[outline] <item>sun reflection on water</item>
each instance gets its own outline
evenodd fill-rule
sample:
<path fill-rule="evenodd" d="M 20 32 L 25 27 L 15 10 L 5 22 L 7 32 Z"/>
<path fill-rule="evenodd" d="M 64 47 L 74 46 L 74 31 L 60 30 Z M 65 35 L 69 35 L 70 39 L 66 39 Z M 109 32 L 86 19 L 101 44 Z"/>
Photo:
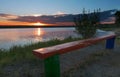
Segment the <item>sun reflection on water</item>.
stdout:
<path fill-rule="evenodd" d="M 35 31 L 34 35 L 35 34 L 37 36 L 42 36 L 44 32 L 41 28 L 36 28 Z"/>
<path fill-rule="evenodd" d="M 39 27 L 37 30 L 37 35 L 40 36 L 41 34 L 41 29 Z"/>
<path fill-rule="evenodd" d="M 38 41 L 36 42 L 41 41 L 42 41 L 42 36 L 44 33 L 44 31 L 40 28 L 36 28 L 35 31 L 35 41 Z"/>

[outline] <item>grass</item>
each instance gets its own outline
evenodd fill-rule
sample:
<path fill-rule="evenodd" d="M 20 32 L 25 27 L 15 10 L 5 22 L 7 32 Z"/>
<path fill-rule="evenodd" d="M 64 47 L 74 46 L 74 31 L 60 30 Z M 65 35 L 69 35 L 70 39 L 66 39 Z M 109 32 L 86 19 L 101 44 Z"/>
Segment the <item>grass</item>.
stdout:
<path fill-rule="evenodd" d="M 33 61 L 37 60 L 35 56 L 32 54 L 32 50 L 40 48 L 47 47 L 59 44 L 68 42 L 78 40 L 80 40 L 80 38 L 72 38 L 70 37 L 63 40 L 60 40 L 56 39 L 45 42 L 40 42 L 33 44 L 21 46 L 15 46 L 13 47 L 8 50 L 2 50 L 1 48 L 0 53 L 0 66 L 2 66 L 2 67 L 8 64 L 12 64 L 18 62 L 29 61 Z"/>
<path fill-rule="evenodd" d="M 119 46 L 120 44 L 120 38 L 116 38 L 115 44 L 116 42 Z"/>
<path fill-rule="evenodd" d="M 70 38 L 66 38 L 63 40 L 54 39 L 46 42 L 40 42 L 33 44 L 21 46 L 15 46 L 11 48 L 8 50 L 6 50 L 0 49 L 0 77 L 12 77 L 16 76 L 17 77 L 22 77 L 23 75 L 27 77 L 32 77 L 31 74 L 30 70 L 33 71 L 37 68 L 35 67 L 34 69 L 34 66 L 37 66 L 39 69 L 39 67 L 41 64 L 42 60 L 39 59 L 35 57 L 32 53 L 33 50 L 36 49 L 46 47 L 53 46 L 55 45 L 64 43 L 73 41 L 80 40 L 80 38 L 76 38 L 68 37 Z M 22 72 L 24 74 L 20 74 L 22 73 L 18 70 L 20 69 L 16 69 L 14 73 L 13 71 L 11 76 L 11 73 L 10 76 L 6 76 L 7 72 L 8 74 L 7 70 L 5 73 L 5 69 L 3 72 L 3 69 L 7 67 L 9 68 L 9 66 L 13 68 L 18 68 L 16 67 L 20 68 L 20 66 L 22 70 L 25 70 L 24 73 Z M 28 66 L 24 68 L 24 65 L 26 65 L 29 64 Z M 32 64 L 32 68 L 31 66 Z M 14 76 L 12 76 L 13 74 Z"/>

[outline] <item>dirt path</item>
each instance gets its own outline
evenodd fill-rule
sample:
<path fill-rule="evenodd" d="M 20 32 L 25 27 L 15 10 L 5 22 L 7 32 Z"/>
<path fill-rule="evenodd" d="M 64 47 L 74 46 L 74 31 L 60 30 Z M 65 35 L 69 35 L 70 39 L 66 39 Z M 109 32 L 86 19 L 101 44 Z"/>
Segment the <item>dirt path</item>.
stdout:
<path fill-rule="evenodd" d="M 92 55 L 97 52 L 95 52 L 94 53 L 92 49 L 92 54 L 91 56 L 89 55 L 90 56 L 86 59 L 83 60 L 87 60 L 82 63 L 80 64 L 79 62 L 78 66 L 75 66 L 68 71 L 64 73 L 64 77 L 120 77 L 120 38 L 119 40 L 117 39 L 115 46 L 115 48 L 111 50 L 110 50 L 101 49 L 105 47 L 104 46 L 103 44 L 96 44 L 98 45 L 94 46 L 94 50 L 95 50 L 98 52 L 96 53 L 101 52 L 108 52 L 103 54 L 105 55 L 101 55 L 101 53 L 100 53 L 96 55 Z M 89 50 L 90 48 L 90 51 L 87 52 L 91 52 L 91 50 L 92 48 L 90 46 Z M 93 57 L 92 58 L 92 59 L 89 58 Z M 97 48 L 98 47 L 99 47 L 101 48 Z"/>
<path fill-rule="evenodd" d="M 83 77 L 120 77 L 120 52 L 111 52 L 111 53 L 103 58 L 99 61 L 91 65 L 87 68 L 85 70 L 85 76 Z"/>

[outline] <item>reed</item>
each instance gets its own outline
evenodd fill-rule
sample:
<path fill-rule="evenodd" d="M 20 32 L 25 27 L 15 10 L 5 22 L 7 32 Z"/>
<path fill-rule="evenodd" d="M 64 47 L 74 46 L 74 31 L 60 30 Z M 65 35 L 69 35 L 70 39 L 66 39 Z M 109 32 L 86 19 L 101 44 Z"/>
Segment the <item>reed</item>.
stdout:
<path fill-rule="evenodd" d="M 80 38 L 76 38 L 68 37 L 70 38 L 66 38 L 63 40 L 54 39 L 46 42 L 40 42 L 28 45 L 20 46 L 14 46 L 9 49 L 10 50 L 0 49 L 0 66 L 2 66 L 2 67 L 8 64 L 13 64 L 17 62 L 29 61 L 33 61 L 33 62 L 37 60 L 35 56 L 32 54 L 32 50 L 40 48 L 47 47 L 55 45 L 64 43 L 73 41 L 78 40 L 80 40 Z"/>

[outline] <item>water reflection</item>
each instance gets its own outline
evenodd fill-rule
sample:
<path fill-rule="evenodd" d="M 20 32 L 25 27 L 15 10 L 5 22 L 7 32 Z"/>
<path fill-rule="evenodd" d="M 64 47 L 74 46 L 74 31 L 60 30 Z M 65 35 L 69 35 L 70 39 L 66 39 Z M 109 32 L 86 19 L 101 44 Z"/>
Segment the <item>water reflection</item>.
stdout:
<path fill-rule="evenodd" d="M 36 28 L 35 31 L 35 41 L 37 41 L 35 42 L 42 41 L 42 36 L 43 32 L 41 28 Z"/>
<path fill-rule="evenodd" d="M 41 28 L 36 28 L 35 31 L 34 35 L 35 34 L 37 36 L 42 36 L 44 32 Z"/>
<path fill-rule="evenodd" d="M 62 39 L 66 38 L 70 36 L 75 37 L 79 35 L 77 35 L 73 32 L 74 28 L 70 29 L 72 28 L 63 29 L 65 28 L 31 28 L 33 29 L 29 28 L 28 29 L 24 28 L 26 29 L 0 29 L 0 50 L 1 48 L 8 49 L 13 46 L 15 45 L 19 45 L 24 46 L 25 44 L 29 44 L 34 43 L 41 41 L 46 41 L 57 38 L 58 39 Z"/>
<path fill-rule="evenodd" d="M 40 36 L 41 34 L 41 29 L 39 27 L 37 30 L 37 35 Z"/>

